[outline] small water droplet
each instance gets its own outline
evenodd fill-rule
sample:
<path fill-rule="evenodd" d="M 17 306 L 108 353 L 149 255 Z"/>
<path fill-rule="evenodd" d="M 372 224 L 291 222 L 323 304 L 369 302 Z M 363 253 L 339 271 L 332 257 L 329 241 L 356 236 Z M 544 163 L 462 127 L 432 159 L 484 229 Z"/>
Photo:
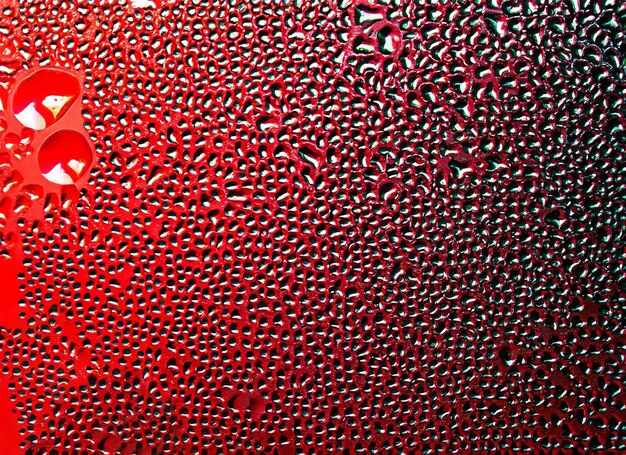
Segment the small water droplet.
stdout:
<path fill-rule="evenodd" d="M 4 153 L 0 155 L 0 170 L 11 169 L 12 165 L 11 164 L 11 160 L 8 154 Z"/>
<path fill-rule="evenodd" d="M 32 201 L 37 200 L 43 197 L 44 193 L 43 188 L 39 185 L 27 185 L 22 188 L 22 190 L 24 195 L 32 200 Z"/>
<path fill-rule="evenodd" d="M 15 133 L 8 133 L 5 137 L 5 146 L 9 151 L 18 145 L 21 139 L 19 135 Z"/>
<path fill-rule="evenodd" d="M 381 184 L 379 188 L 379 195 L 380 199 L 385 200 L 383 201 L 389 202 L 395 197 L 399 190 L 398 186 L 393 182 L 386 182 Z"/>
<path fill-rule="evenodd" d="M 102 439 L 98 445 L 98 448 L 106 453 L 116 453 L 120 448 L 122 444 L 121 438 L 114 434 L 106 436 Z"/>
<path fill-rule="evenodd" d="M 35 132 L 33 129 L 29 128 L 23 128 L 21 134 L 20 144 L 24 145 L 28 145 L 29 144 L 33 141 Z"/>
<path fill-rule="evenodd" d="M 304 145 L 299 148 L 298 153 L 299 156 L 305 163 L 310 165 L 317 169 L 321 163 L 321 152 L 315 148 L 310 146 Z"/>
<path fill-rule="evenodd" d="M 7 193 L 13 189 L 17 187 L 22 184 L 23 180 L 22 176 L 19 172 L 15 171 L 3 182 L 2 192 Z"/>
<path fill-rule="evenodd" d="M 371 53 L 375 51 L 375 46 L 368 37 L 360 36 L 354 40 L 354 51 L 358 53 L 367 54 Z"/>
<path fill-rule="evenodd" d="M 422 98 L 426 101 L 430 103 L 435 103 L 437 99 L 437 89 L 435 85 L 429 82 L 426 82 L 421 84 L 419 88 Z"/>
<path fill-rule="evenodd" d="M 280 123 L 278 119 L 272 116 L 263 116 L 257 120 L 257 128 L 261 131 L 267 131 L 271 129 L 276 128 L 280 125 Z"/>
<path fill-rule="evenodd" d="M 499 350 L 498 354 L 500 359 L 506 366 L 512 366 L 515 360 L 514 358 L 514 354 L 510 347 L 506 346 L 504 346 Z"/>
<path fill-rule="evenodd" d="M 43 188 L 39 185 L 25 185 L 21 190 L 17 198 L 13 209 L 14 213 L 19 213 L 23 212 L 27 210 L 31 207 L 34 202 L 42 198 L 44 194 Z"/>
<path fill-rule="evenodd" d="M 467 174 L 471 173 L 474 169 L 473 164 L 470 160 L 463 158 L 458 159 L 451 159 L 448 162 L 448 166 L 452 172 L 455 177 L 461 179 Z"/>
<path fill-rule="evenodd" d="M 495 14 L 489 13 L 485 15 L 485 21 L 488 26 L 488 28 L 496 34 L 500 36 L 505 36 L 507 29 L 507 24 L 506 17 L 501 14 Z"/>
<path fill-rule="evenodd" d="M 0 87 L 0 111 L 4 111 L 6 109 L 8 96 L 8 91 L 5 87 L 1 86 Z M 2 131 L 6 128 L 5 121 L 3 121 L 3 125 L 1 126 L 0 127 L 0 131 Z"/>

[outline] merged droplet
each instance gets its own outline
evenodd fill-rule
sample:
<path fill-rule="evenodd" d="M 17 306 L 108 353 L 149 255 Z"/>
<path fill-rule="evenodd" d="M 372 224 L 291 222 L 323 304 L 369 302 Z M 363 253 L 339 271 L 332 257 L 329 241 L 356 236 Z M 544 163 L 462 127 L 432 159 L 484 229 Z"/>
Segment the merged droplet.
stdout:
<path fill-rule="evenodd" d="M 22 81 L 15 90 L 12 102 L 12 109 L 16 118 L 23 126 L 40 131 L 50 126 L 56 122 L 64 115 L 80 93 L 80 84 L 76 77 L 65 71 L 55 68 L 41 68 Z"/>
<path fill-rule="evenodd" d="M 298 151 L 298 154 L 302 161 L 311 166 L 317 169 L 321 163 L 321 152 L 317 149 L 311 146 L 307 145 L 302 145 Z"/>
<path fill-rule="evenodd" d="M 61 130 L 52 134 L 42 143 L 38 157 L 38 161 L 40 169 L 44 177 L 51 182 L 63 185 L 69 185 L 74 184 L 90 169 L 92 162 L 92 153 L 88 141 L 81 133 L 70 130 Z"/>
<path fill-rule="evenodd" d="M 397 28 L 387 25 L 378 31 L 377 36 L 379 49 L 382 53 L 387 54 L 391 54 L 397 52 L 400 46 L 401 42 L 401 35 Z"/>
<path fill-rule="evenodd" d="M 384 16 L 384 11 L 380 8 L 374 7 L 370 5 L 358 5 L 355 9 L 355 17 L 357 25 L 361 25 L 383 20 Z"/>

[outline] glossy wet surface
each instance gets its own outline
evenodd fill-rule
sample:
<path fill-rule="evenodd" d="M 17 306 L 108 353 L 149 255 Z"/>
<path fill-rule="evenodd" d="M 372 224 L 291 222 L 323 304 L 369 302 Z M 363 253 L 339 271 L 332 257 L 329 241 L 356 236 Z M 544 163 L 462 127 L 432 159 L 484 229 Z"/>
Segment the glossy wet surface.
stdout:
<path fill-rule="evenodd" d="M 153 1 L 67 5 L 43 1 L 2 10 L 0 28 L 8 52 L 0 52 L 0 98 L 4 107 L 25 76 L 40 66 L 70 68 L 81 83 L 81 106 L 67 89 L 38 95 L 37 113 L 26 120 L 45 130 L 26 129 L 10 111 L 0 115 L 0 253 L 15 276 L 0 283 L 10 291 L 14 314 L 0 321 L 0 424 L 14 447 L 28 453 L 209 454 L 555 452 L 624 453 L 626 412 L 624 191 L 626 4 L 606 0 L 541 3 L 506 1 L 442 2 L 182 2 Z M 91 165 L 78 139 L 67 131 L 82 131 L 94 146 Z"/>

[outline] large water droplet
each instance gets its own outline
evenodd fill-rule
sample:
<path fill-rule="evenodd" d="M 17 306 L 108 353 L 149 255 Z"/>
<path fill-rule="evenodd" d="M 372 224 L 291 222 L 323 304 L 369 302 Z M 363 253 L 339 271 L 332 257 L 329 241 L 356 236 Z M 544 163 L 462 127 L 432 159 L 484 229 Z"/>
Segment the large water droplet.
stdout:
<path fill-rule="evenodd" d="M 382 53 L 389 54 L 395 53 L 399 49 L 401 42 L 401 37 L 400 32 L 396 29 L 390 26 L 385 26 L 379 30 L 377 34 L 378 44 L 379 48 Z"/>
<path fill-rule="evenodd" d="M 38 161 L 41 172 L 49 181 L 62 185 L 68 185 L 75 184 L 90 169 L 92 162 L 92 153 L 87 139 L 79 132 L 68 130 L 61 130 L 54 133 L 45 140 L 41 146 L 38 157 Z"/>
<path fill-rule="evenodd" d="M 361 25 L 382 20 L 384 16 L 382 9 L 366 5 L 360 5 L 355 8 L 355 19 L 357 24 Z"/>
<path fill-rule="evenodd" d="M 58 121 L 66 112 L 80 93 L 80 84 L 76 77 L 63 70 L 51 68 L 41 68 L 26 78 L 16 87 L 12 103 L 12 109 L 15 116 L 21 124 L 34 130 L 42 130 Z"/>

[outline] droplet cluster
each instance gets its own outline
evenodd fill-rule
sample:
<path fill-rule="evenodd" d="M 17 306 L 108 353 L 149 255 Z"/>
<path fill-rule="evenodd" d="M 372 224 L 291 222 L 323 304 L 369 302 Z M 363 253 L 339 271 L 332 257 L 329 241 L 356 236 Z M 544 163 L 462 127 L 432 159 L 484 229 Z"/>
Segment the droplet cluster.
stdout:
<path fill-rule="evenodd" d="M 45 0 L 0 9 L 0 101 L 20 70 L 49 65 L 71 69 L 84 76 L 83 119 L 97 156 L 88 182 L 75 203 L 14 213 L 0 204 L 0 213 L 15 218 L 15 231 L 3 230 L 1 248 L 10 240 L 20 245 L 19 303 L 25 327 L 0 329 L 0 386 L 8 389 L 24 452 L 36 454 L 152 454 L 441 453 L 626 451 L 625 285 L 626 3 L 615 0 L 518 1 L 514 0 L 432 1 L 137 1 L 101 2 Z M 9 192 L 12 161 L 1 161 L 18 139 L 4 131 L 0 113 L 0 187 Z"/>

